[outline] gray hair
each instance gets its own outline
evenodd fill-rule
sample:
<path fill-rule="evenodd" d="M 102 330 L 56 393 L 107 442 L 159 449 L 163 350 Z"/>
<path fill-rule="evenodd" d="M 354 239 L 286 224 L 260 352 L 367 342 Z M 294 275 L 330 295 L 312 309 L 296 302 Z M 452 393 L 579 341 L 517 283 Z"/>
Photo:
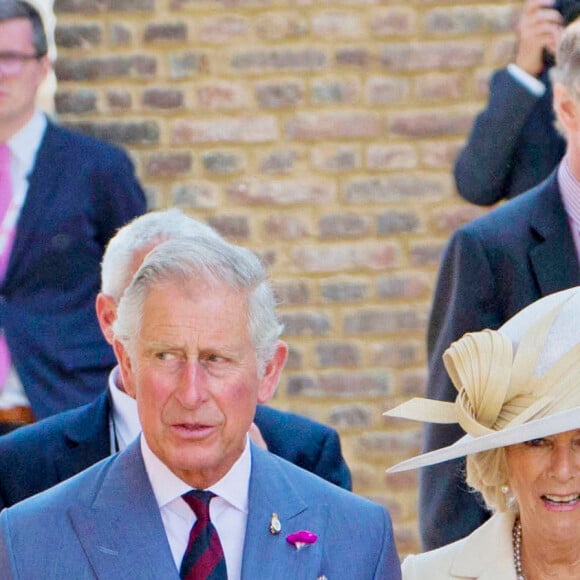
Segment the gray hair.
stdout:
<path fill-rule="evenodd" d="M 266 279 L 264 270 L 257 256 L 247 249 L 233 245 L 218 237 L 190 237 L 167 241 L 157 246 L 147 256 L 120 300 L 113 332 L 130 354 L 134 355 L 137 338 L 140 332 L 145 299 L 152 288 L 163 283 L 170 283 L 182 286 L 186 291 L 188 286 L 202 279 L 211 284 L 224 284 L 247 298 L 248 310 L 248 332 L 255 349 L 259 374 L 262 376 L 268 362 L 272 359 L 283 328 L 277 317 L 274 294 L 270 284 Z"/>
<path fill-rule="evenodd" d="M 32 40 L 36 58 L 44 57 L 48 51 L 47 38 L 42 19 L 38 11 L 32 5 L 27 2 L 19 0 L 0 0 L 0 22 L 18 19 L 26 19 L 31 23 L 33 35 Z"/>
<path fill-rule="evenodd" d="M 553 83 L 557 82 L 562 84 L 568 89 L 575 99 L 580 98 L 580 21 L 576 21 L 565 28 L 558 47 L 556 57 L 556 65 L 550 69 L 550 77 Z"/>
<path fill-rule="evenodd" d="M 139 216 L 121 228 L 109 242 L 103 257 L 101 265 L 101 291 L 119 301 L 123 293 L 129 284 L 134 273 L 134 267 L 133 261 L 137 252 L 171 239 L 177 239 L 185 237 L 207 237 L 221 239 L 218 233 L 209 226 L 186 215 L 177 208 L 168 210 L 152 212 Z"/>

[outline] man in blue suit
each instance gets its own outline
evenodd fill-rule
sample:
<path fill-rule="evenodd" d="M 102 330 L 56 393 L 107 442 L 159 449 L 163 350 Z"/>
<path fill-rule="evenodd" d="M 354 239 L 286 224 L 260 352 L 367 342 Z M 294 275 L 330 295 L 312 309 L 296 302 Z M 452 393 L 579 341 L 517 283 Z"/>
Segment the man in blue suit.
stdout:
<path fill-rule="evenodd" d="M 567 153 L 555 171 L 537 187 L 459 229 L 451 238 L 442 258 L 428 328 L 427 342 L 429 366 L 427 393 L 428 398 L 452 401 L 457 394 L 445 370 L 442 359 L 443 352 L 466 332 L 477 331 L 487 328 L 496 329 L 527 305 L 546 295 L 580 284 L 580 101 L 577 90 L 577 82 L 580 77 L 580 20 L 567 27 L 557 54 L 557 62 L 554 68 L 554 107 L 559 122 L 567 138 Z M 424 469 L 420 475 L 419 524 L 424 549 L 432 549 L 452 542 L 469 534 L 490 516 L 477 495 L 466 487 L 464 480 L 464 461 L 456 460 Z M 457 425 L 429 425 L 424 430 L 424 451 L 448 446 L 464 434 Z"/>
<path fill-rule="evenodd" d="M 287 346 L 279 337 L 282 329 L 275 312 L 275 298 L 257 256 L 214 237 L 164 241 L 148 254 L 121 299 L 114 324 L 115 348 L 126 392 L 136 399 L 143 435 L 121 452 L 57 486 L 0 513 L 0 567 L 6 579 L 43 576 L 51 578 L 115 578 L 170 579 L 185 578 L 191 552 L 204 549 L 196 539 L 208 532 L 213 548 L 212 565 L 199 578 L 207 578 L 224 560 L 228 579 L 291 578 L 400 579 L 400 568 L 387 509 L 341 489 L 251 444 L 247 435 L 258 403 L 266 403 L 275 391 L 287 354 Z M 195 490 L 209 492 L 209 515 L 189 505 Z"/>
<path fill-rule="evenodd" d="M 135 402 L 125 393 L 119 372 L 115 369 L 109 377 L 108 389 L 93 402 L 82 407 L 61 413 L 29 426 L 23 427 L 0 439 L 0 510 L 47 489 L 85 469 L 114 452 L 124 448 L 141 432 Z M 120 229 L 109 243 L 102 262 L 102 291 L 97 298 L 97 315 L 105 339 L 112 344 L 114 336 L 111 327 L 116 317 L 117 305 L 125 289 L 147 253 L 158 244 L 166 240 L 200 236 L 219 237 L 213 229 L 175 209 L 143 214 Z M 258 405 L 254 421 L 264 445 L 275 454 L 345 489 L 351 490 L 350 472 L 342 455 L 339 437 L 335 430 L 299 415 L 288 413 L 263 405 Z"/>
<path fill-rule="evenodd" d="M 0 165 L 0 183 L 10 188 L 1 201 L 9 202 L 5 212 L 0 211 L 0 263 L 6 262 L 5 275 L 0 274 L 0 342 L 0 354 L 6 345 L 10 359 L 0 355 L 0 422 L 33 416 L 39 419 L 92 401 L 103 391 L 109 372 L 115 363 L 114 354 L 102 336 L 94 314 L 94 301 L 99 289 L 99 265 L 107 242 L 119 227 L 146 209 L 144 193 L 135 177 L 132 163 L 123 150 L 57 126 L 35 108 L 35 94 L 50 67 L 44 30 L 38 12 L 23 0 L 1 0 L 0 5 L 0 149 L 3 161 Z"/>

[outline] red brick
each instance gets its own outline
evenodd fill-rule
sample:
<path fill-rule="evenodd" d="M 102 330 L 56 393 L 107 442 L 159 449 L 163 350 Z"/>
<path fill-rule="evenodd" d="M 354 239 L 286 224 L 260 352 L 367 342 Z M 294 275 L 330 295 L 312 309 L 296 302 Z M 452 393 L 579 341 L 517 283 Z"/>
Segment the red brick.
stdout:
<path fill-rule="evenodd" d="M 303 216 L 283 214 L 276 213 L 268 216 L 264 222 L 263 229 L 266 239 L 295 240 L 302 240 L 303 238 L 311 235 L 311 226 Z"/>
<path fill-rule="evenodd" d="M 390 116 L 388 124 L 389 132 L 395 135 L 415 137 L 435 137 L 445 135 L 457 135 L 464 134 L 468 131 L 472 124 L 473 115 L 463 109 L 456 110 L 449 108 L 445 110 L 438 108 L 437 110 L 427 111 L 407 111 L 400 113 L 396 113 Z"/>
<path fill-rule="evenodd" d="M 399 245 L 392 242 L 358 242 L 356 243 L 337 243 L 330 246 L 304 246 L 294 249 L 291 256 L 292 262 L 300 271 L 311 272 L 327 272 L 357 270 L 361 269 L 380 270 L 386 268 L 393 268 L 399 264 Z"/>
<path fill-rule="evenodd" d="M 172 144 L 231 143 L 262 143 L 274 141 L 278 138 L 278 129 L 276 119 L 270 116 L 248 116 L 248 117 L 190 120 L 182 119 L 175 122 L 172 128 Z"/>
<path fill-rule="evenodd" d="M 260 107 L 264 109 L 279 109 L 296 107 L 302 103 L 304 96 L 304 83 L 300 81 L 288 80 L 290 81 L 282 81 L 278 79 L 274 81 L 264 81 L 256 83 L 255 88 L 256 99 Z"/>
<path fill-rule="evenodd" d="M 315 178 L 308 178 L 301 180 L 274 180 L 270 181 L 246 180 L 232 183 L 227 189 L 228 198 L 233 203 L 243 205 L 261 205 L 288 206 L 306 203 L 320 205 L 329 203 L 336 198 L 336 184 L 330 180 Z"/>
<path fill-rule="evenodd" d="M 263 73 L 275 71 L 317 71 L 325 67 L 327 62 L 326 54 L 320 50 L 312 48 L 291 48 L 269 49 L 256 49 L 236 52 L 232 57 L 230 61 L 230 66 L 234 71 L 249 72 L 259 72 Z"/>
<path fill-rule="evenodd" d="M 336 10 L 332 11 L 322 11 L 315 14 L 312 18 L 312 32 L 313 36 L 323 37 L 325 40 L 329 38 L 346 39 L 360 38 L 364 36 L 364 29 L 359 14 L 351 10 L 347 11 Z"/>
<path fill-rule="evenodd" d="M 309 32 L 309 26 L 307 20 L 301 13 L 295 12 L 275 12 L 273 11 L 255 15 L 255 30 L 258 37 L 265 40 L 274 40 L 295 39 L 304 37 Z"/>
<path fill-rule="evenodd" d="M 331 325 L 329 317 L 325 314 L 319 311 L 314 312 L 303 311 L 292 313 L 283 312 L 280 317 L 281 321 L 284 325 L 284 336 L 324 336 L 328 334 L 331 329 Z"/>
<path fill-rule="evenodd" d="M 431 73 L 417 78 L 415 84 L 415 90 L 418 98 L 423 101 L 445 101 L 456 100 L 462 97 L 464 93 L 465 87 L 464 75 L 454 73 L 448 74 Z"/>
<path fill-rule="evenodd" d="M 404 272 L 381 277 L 377 281 L 377 294 L 380 299 L 403 299 L 407 300 L 422 299 L 430 299 L 432 290 L 431 286 L 430 279 L 425 273 L 411 273 Z"/>
<path fill-rule="evenodd" d="M 346 203 L 357 204 L 382 203 L 394 201 L 410 200 L 419 198 L 438 199 L 445 195 L 446 185 L 443 180 L 412 175 L 396 175 L 388 177 L 355 178 L 344 184 Z"/>
<path fill-rule="evenodd" d="M 333 214 L 322 216 L 318 221 L 319 230 L 319 234 L 322 239 L 359 238 L 369 234 L 371 226 L 371 220 L 370 216 L 363 216 L 355 214 Z"/>
<path fill-rule="evenodd" d="M 228 239 L 241 240 L 248 240 L 250 236 L 250 228 L 248 216 L 218 215 L 209 217 L 208 223 L 222 235 Z"/>
<path fill-rule="evenodd" d="M 397 235 L 403 233 L 413 233 L 419 231 L 421 227 L 421 221 L 417 213 L 411 210 L 407 211 L 391 210 L 386 212 L 382 213 L 377 216 L 377 233 L 379 236 L 392 235 Z"/>
<path fill-rule="evenodd" d="M 166 43 L 185 43 L 188 39 L 188 30 L 186 24 L 182 22 L 176 22 L 172 23 L 166 22 L 155 22 L 147 24 L 147 25 L 143 34 L 143 42 L 147 44 L 152 43 L 157 43 L 161 42 Z"/>
<path fill-rule="evenodd" d="M 329 79 L 314 79 L 311 84 L 312 87 L 311 92 L 312 93 L 311 100 L 313 104 L 330 104 L 335 103 L 339 104 L 352 103 L 357 103 L 360 99 L 361 89 L 359 81 L 355 78 Z"/>
<path fill-rule="evenodd" d="M 360 302 L 366 300 L 369 294 L 367 282 L 363 280 L 357 281 L 350 277 L 344 280 L 340 279 L 332 279 L 323 281 L 321 291 L 324 300 L 330 302 Z"/>
<path fill-rule="evenodd" d="M 333 342 L 322 342 L 317 344 L 316 348 L 317 362 L 317 367 L 359 367 L 361 362 L 361 355 L 360 348 L 357 344 Z"/>
<path fill-rule="evenodd" d="M 305 305 L 311 303 L 311 293 L 310 289 L 306 283 L 298 280 L 290 280 L 286 281 L 275 281 L 273 284 L 274 290 L 280 306 L 297 305 Z"/>
<path fill-rule="evenodd" d="M 380 137 L 383 133 L 380 116 L 373 113 L 350 111 L 344 112 L 340 111 L 325 113 L 299 113 L 290 118 L 286 124 L 286 134 L 290 139 L 305 140 L 348 139 L 354 139 Z"/>
<path fill-rule="evenodd" d="M 373 76 L 368 79 L 365 89 L 365 93 L 367 102 L 372 105 L 378 105 L 401 104 L 407 102 L 410 94 L 410 84 L 408 79 L 382 76 Z"/>
<path fill-rule="evenodd" d="M 436 168 L 448 170 L 451 169 L 460 150 L 464 144 L 464 140 L 458 141 L 451 142 L 447 141 L 438 141 L 422 143 L 419 146 L 421 153 L 421 161 L 424 166 L 430 168 Z"/>
<path fill-rule="evenodd" d="M 418 158 L 415 146 L 406 144 L 399 144 L 393 145 L 382 144 L 378 145 L 372 145 L 368 148 L 366 156 L 366 163 L 369 170 L 391 170 L 412 169 L 417 167 L 418 163 Z"/>
<path fill-rule="evenodd" d="M 192 165 L 192 157 L 190 152 L 182 152 L 178 153 L 157 154 L 149 157 L 146 163 L 146 173 L 150 176 L 158 176 L 177 175 L 191 172 Z"/>
<path fill-rule="evenodd" d="M 390 36 L 407 36 L 416 34 L 417 30 L 417 16 L 416 12 L 413 8 L 403 7 L 390 7 L 374 10 L 371 14 L 371 29 L 374 35 L 379 37 Z"/>
<path fill-rule="evenodd" d="M 476 40 L 462 41 L 421 43 L 413 42 L 396 44 L 391 42 L 382 52 L 380 59 L 382 65 L 389 70 L 394 71 L 430 70 L 476 66 L 483 64 L 484 56 L 484 49 L 482 41 Z"/>
<path fill-rule="evenodd" d="M 219 206 L 220 200 L 219 193 L 219 189 L 217 185 L 209 182 L 187 182 L 185 183 L 180 183 L 174 186 L 172 192 L 172 204 L 178 207 L 184 208 L 205 209 L 215 209 Z"/>
<path fill-rule="evenodd" d="M 372 423 L 372 406 L 361 404 L 350 404 L 331 407 L 328 418 L 328 423 L 336 428 L 364 428 L 369 427 Z"/>
<path fill-rule="evenodd" d="M 144 89 L 142 96 L 142 103 L 144 107 L 163 110 L 172 109 L 178 109 L 183 107 L 185 102 L 183 91 L 175 89 L 156 87 L 152 87 Z"/>
<path fill-rule="evenodd" d="M 336 144 L 313 146 L 311 149 L 311 158 L 312 166 L 317 170 L 329 173 L 333 173 L 349 171 L 361 168 L 361 156 L 359 146 Z"/>
<path fill-rule="evenodd" d="M 247 18 L 233 15 L 220 15 L 201 19 L 198 25 L 198 37 L 201 42 L 220 45 L 233 42 L 240 42 L 247 37 L 250 31 L 250 27 Z"/>
<path fill-rule="evenodd" d="M 369 308 L 356 310 L 346 314 L 344 320 L 344 332 L 347 334 L 364 335 L 369 334 L 386 334 L 415 331 L 424 331 L 426 323 L 426 315 L 416 308 L 410 308 L 395 307 L 391 308 Z"/>
<path fill-rule="evenodd" d="M 245 87 L 239 83 L 227 81 L 214 80 L 208 82 L 196 84 L 194 88 L 196 99 L 196 108 L 199 109 L 212 111 L 227 110 L 239 110 L 250 107 L 251 98 Z"/>
<path fill-rule="evenodd" d="M 79 48 L 86 51 L 102 45 L 103 35 L 102 27 L 96 24 L 87 24 L 85 25 L 78 25 L 68 26 L 60 25 L 55 28 L 55 42 L 59 48 Z"/>
<path fill-rule="evenodd" d="M 376 343 L 372 343 L 370 346 L 371 365 L 376 366 L 383 366 L 401 368 L 409 366 L 413 366 L 424 363 L 425 359 L 425 348 L 423 341 L 405 340 L 406 341 L 397 340 L 394 342 L 387 342 L 383 341 Z"/>

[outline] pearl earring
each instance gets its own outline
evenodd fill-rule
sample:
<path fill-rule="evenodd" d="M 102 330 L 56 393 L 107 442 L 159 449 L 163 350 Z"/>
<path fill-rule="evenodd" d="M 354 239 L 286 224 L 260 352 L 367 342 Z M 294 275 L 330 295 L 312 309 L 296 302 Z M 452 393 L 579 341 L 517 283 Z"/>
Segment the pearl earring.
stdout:
<path fill-rule="evenodd" d="M 502 487 L 501 485 L 501 490 L 502 494 L 507 495 L 510 491 L 510 489 L 508 485 L 503 485 Z"/>

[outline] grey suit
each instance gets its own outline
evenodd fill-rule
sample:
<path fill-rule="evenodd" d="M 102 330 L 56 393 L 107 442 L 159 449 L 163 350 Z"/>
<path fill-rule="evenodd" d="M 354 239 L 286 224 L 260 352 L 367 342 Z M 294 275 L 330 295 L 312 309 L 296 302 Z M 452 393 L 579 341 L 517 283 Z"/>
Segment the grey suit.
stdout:
<path fill-rule="evenodd" d="M 53 488 L 3 511 L 0 515 L 0 569 L 5 580 L 31 580 L 41 576 L 47 579 L 102 579 L 177 580 L 178 576 L 155 499 L 145 470 L 138 439 L 120 454 L 104 460 L 80 474 Z M 269 453 L 252 446 L 252 466 L 247 527 L 243 555 L 242 576 L 243 580 L 255 580 L 263 578 L 314 579 L 324 575 L 331 580 L 400 579 L 400 569 L 389 516 L 384 508 L 326 482 Z M 298 551 L 284 540 L 287 534 L 304 529 L 316 532 L 320 538 L 315 544 Z M 281 535 L 272 535 L 268 528 L 273 511 L 278 514 L 283 528 Z"/>

